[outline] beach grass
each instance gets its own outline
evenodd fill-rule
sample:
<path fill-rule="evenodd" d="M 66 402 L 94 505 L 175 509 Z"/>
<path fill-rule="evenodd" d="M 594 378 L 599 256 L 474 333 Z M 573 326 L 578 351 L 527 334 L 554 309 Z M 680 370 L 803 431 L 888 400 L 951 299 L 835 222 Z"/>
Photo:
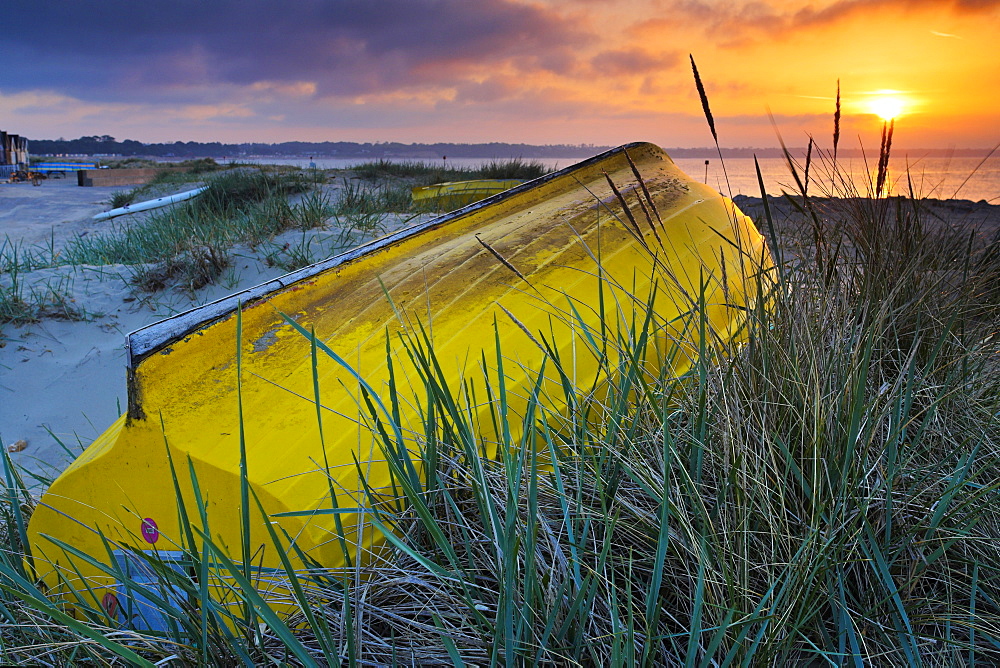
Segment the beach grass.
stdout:
<path fill-rule="evenodd" d="M 351 168 L 358 176 L 371 181 L 383 180 L 390 177 L 413 179 L 416 185 L 429 185 L 446 182 L 482 179 L 514 179 L 531 180 L 551 171 L 540 161 L 521 158 L 489 160 L 476 167 L 465 167 L 447 166 L 447 160 L 442 160 L 441 164 L 435 164 L 419 161 L 410 161 L 396 162 L 383 159 L 362 163 Z"/>
<path fill-rule="evenodd" d="M 116 191 L 112 193 L 108 201 L 111 208 L 120 208 L 131 204 L 136 201 L 137 194 L 135 190 L 129 191 Z"/>
<path fill-rule="evenodd" d="M 36 322 L 44 317 L 59 317 L 73 319 L 81 317 L 85 312 L 73 303 L 69 284 L 71 279 L 65 276 L 50 276 L 38 281 L 27 281 L 24 274 L 40 269 L 53 266 L 57 253 L 54 242 L 29 249 L 6 238 L 0 244 L 0 324 Z"/>
<path fill-rule="evenodd" d="M 112 224 L 110 231 L 72 239 L 63 248 L 47 247 L 22 248 L 7 239 L 0 247 L 0 269 L 11 278 L 11 291 L 18 275 L 42 268 L 67 265 L 123 265 L 134 268 L 134 282 L 141 289 L 161 289 L 176 278 L 187 290 L 195 290 L 213 281 L 229 263 L 228 249 L 238 243 L 256 246 L 289 229 L 317 227 L 324 224 L 333 211 L 329 203 L 319 194 L 306 195 L 299 204 L 289 204 L 288 196 L 306 193 L 314 185 L 308 175 L 247 169 L 224 171 L 207 179 L 208 189 L 196 200 L 167 210 L 153 212 L 136 221 Z M 123 199 L 133 197 L 133 192 L 122 194 Z"/>

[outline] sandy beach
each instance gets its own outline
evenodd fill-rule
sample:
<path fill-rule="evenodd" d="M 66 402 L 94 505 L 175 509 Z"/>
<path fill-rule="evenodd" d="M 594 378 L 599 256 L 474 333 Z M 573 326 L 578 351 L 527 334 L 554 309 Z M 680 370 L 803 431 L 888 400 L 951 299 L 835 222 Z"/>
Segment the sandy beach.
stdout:
<path fill-rule="evenodd" d="M 0 438 L 5 447 L 16 446 L 10 456 L 26 470 L 45 478 L 54 476 L 120 415 L 126 403 L 124 338 L 127 333 L 158 320 L 271 279 L 284 273 L 280 268 L 267 266 L 259 254 L 237 247 L 233 263 L 218 282 L 189 295 L 171 288 L 157 293 L 140 293 L 130 284 L 131 268 L 121 266 L 44 268 L 22 278 L 36 285 L 57 284 L 65 287 L 78 314 L 75 318 L 46 317 L 35 323 L 3 325 L 0 335 Z M 108 209 L 107 200 L 117 188 L 80 188 L 73 179 L 53 179 L 36 188 L 26 184 L 0 184 L 0 240 L 16 246 L 58 249 L 78 237 L 109 231 L 128 220 L 94 222 L 93 215 Z M 1000 231 L 1000 206 L 961 200 L 929 201 L 930 219 L 942 225 L 981 230 L 980 241 L 987 242 Z M 783 234 L 795 229 L 798 214 L 788 201 L 771 197 L 769 204 Z M 762 200 L 737 195 L 735 202 L 756 220 L 762 213 Z M 822 201 L 823 206 L 849 206 L 849 201 Z"/>
<path fill-rule="evenodd" d="M 192 297 L 172 291 L 154 295 L 137 295 L 129 285 L 129 268 L 121 266 L 89 267 L 59 267 L 35 271 L 24 279 L 40 286 L 51 281 L 67 287 L 81 318 L 45 318 L 36 323 L 3 326 L 0 340 L 0 438 L 6 447 L 23 440 L 25 449 L 10 455 L 27 470 L 49 477 L 62 469 L 119 415 L 126 401 L 124 335 L 139 327 L 283 273 L 247 259 L 233 267 L 230 276 L 220 284 L 207 287 Z M 105 202 L 118 187 L 78 188 L 74 179 L 48 180 L 40 188 L 24 184 L 0 184 L 0 230 L 13 245 L 61 247 L 73 238 L 111 230 L 121 221 L 93 222 L 93 216 L 109 208 Z"/>

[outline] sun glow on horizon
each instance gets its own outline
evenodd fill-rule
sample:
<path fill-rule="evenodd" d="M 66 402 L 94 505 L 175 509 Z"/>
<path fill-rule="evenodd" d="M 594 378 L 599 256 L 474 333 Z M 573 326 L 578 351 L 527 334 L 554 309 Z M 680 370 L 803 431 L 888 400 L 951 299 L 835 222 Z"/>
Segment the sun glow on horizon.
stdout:
<path fill-rule="evenodd" d="M 868 112 L 876 115 L 884 121 L 889 121 L 899 117 L 905 112 L 910 105 L 909 101 L 897 91 L 893 90 L 882 90 L 871 93 L 872 97 L 866 104 Z"/>

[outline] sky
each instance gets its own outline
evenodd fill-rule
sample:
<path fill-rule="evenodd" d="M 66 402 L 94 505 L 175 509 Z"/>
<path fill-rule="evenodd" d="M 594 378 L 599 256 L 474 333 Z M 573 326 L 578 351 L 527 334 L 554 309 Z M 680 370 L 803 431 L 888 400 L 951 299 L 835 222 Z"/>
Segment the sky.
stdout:
<path fill-rule="evenodd" d="M 706 90 L 722 147 L 806 144 L 811 135 L 821 147 L 830 148 L 838 79 L 842 101 L 841 147 L 878 147 L 882 116 L 895 116 L 896 147 L 990 148 L 1000 141 L 1000 0 L 554 0 L 172 0 L 168 2 L 38 0 L 6 3 L 0 15 L 0 129 L 37 139 L 105 135 L 148 142 L 182 141 L 267 142 L 297 141 L 502 142 L 615 145 L 640 139 L 669 147 L 699 147 L 713 144 L 694 82 L 690 57 L 694 57 Z"/>

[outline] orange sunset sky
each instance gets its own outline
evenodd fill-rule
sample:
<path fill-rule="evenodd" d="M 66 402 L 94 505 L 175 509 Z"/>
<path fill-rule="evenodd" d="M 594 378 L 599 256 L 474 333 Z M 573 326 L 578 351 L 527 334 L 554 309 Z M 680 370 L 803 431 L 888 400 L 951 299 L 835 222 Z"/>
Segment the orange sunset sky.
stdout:
<path fill-rule="evenodd" d="M 842 147 L 877 144 L 882 115 L 896 115 L 896 143 L 902 147 L 992 147 L 1000 138 L 1000 2 L 992 0 L 850 0 L 722 2 L 703 0 L 491 0 L 349 0 L 282 3 L 247 0 L 243 2 L 44 2 L 6 7 L 7 26 L 0 37 L 0 128 L 38 139 L 104 134 L 150 142 L 183 140 L 236 142 L 339 141 L 589 143 L 607 145 L 642 139 L 668 146 L 693 147 L 712 143 L 692 79 L 688 54 L 694 55 L 707 89 L 723 146 L 776 146 L 777 139 L 768 111 L 788 145 L 803 146 L 811 133 L 821 145 L 830 146 L 837 79 L 841 84 L 843 110 Z"/>

